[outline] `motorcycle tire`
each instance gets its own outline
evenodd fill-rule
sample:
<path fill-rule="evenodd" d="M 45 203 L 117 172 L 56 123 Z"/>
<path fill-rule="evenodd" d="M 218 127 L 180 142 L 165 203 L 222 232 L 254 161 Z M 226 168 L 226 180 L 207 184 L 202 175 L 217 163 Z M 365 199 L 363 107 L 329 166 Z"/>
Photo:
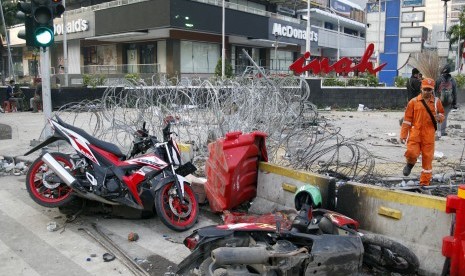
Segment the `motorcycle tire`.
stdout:
<path fill-rule="evenodd" d="M 173 182 L 160 188 L 155 195 L 155 204 L 156 212 L 163 223 L 169 228 L 176 231 L 184 231 L 191 228 L 197 222 L 199 211 L 199 207 L 198 202 L 192 188 L 188 185 L 184 185 L 184 199 L 188 204 L 183 204 L 177 196 L 175 189 L 175 183 Z"/>
<path fill-rule="evenodd" d="M 60 179 L 45 163 L 40 157 L 31 164 L 26 177 L 26 188 L 31 198 L 38 204 L 45 207 L 52 208 L 63 206 L 74 200 L 77 196 L 72 195 L 72 189 L 65 183 L 63 181 L 50 183 L 45 181 L 44 177 L 55 176 L 56 179 Z M 60 153 L 50 153 L 55 160 L 65 167 L 67 166 L 71 168 L 72 164 L 68 155 Z"/>
<path fill-rule="evenodd" d="M 197 273 L 201 276 L 225 276 L 229 275 L 227 269 L 228 266 L 222 267 L 223 266 L 218 266 L 214 264 L 212 258 L 208 257 L 200 264 L 199 269 L 199 273 Z M 251 276 L 264 275 L 254 271 L 249 271 L 249 269 L 254 270 L 250 267 L 245 266 L 247 265 L 237 265 L 233 268 L 237 274 L 238 275 L 247 276 Z M 274 275 L 272 274 L 266 274 L 269 275 Z"/>
<path fill-rule="evenodd" d="M 407 275 L 416 273 L 419 267 L 419 261 L 416 255 L 409 249 L 403 245 L 384 236 L 373 234 L 364 234 L 361 238 L 364 248 L 363 263 L 370 267 L 374 267 L 378 269 Z"/>
<path fill-rule="evenodd" d="M 227 270 L 223 268 L 220 268 L 214 269 L 213 274 L 210 268 L 211 264 L 212 266 L 213 261 L 211 257 L 209 257 L 206 259 L 200 264 L 199 269 L 199 275 L 202 276 L 214 276 L 212 275 L 219 276 L 224 276 L 228 275 L 227 272 Z"/>

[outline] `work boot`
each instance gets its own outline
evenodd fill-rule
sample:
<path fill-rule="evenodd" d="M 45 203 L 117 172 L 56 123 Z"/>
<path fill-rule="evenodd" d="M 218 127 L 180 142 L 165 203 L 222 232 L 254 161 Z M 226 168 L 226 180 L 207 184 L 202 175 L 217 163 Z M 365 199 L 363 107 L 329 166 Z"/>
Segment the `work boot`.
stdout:
<path fill-rule="evenodd" d="M 411 171 L 414 166 L 414 164 L 409 164 L 407 163 L 403 169 L 403 175 L 406 176 L 410 175 Z"/>

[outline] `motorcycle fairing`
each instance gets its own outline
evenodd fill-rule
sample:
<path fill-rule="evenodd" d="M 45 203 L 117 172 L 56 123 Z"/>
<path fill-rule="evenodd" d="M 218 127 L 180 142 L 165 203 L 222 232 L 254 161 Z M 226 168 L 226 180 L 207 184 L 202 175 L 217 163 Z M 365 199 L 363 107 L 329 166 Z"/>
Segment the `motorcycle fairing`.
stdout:
<path fill-rule="evenodd" d="M 339 213 L 324 209 L 318 209 L 314 210 L 314 212 L 315 216 L 316 215 L 320 214 L 326 217 L 339 227 L 345 227 L 343 226 L 356 230 L 358 230 L 359 226 L 359 222 L 353 219 Z"/>
<path fill-rule="evenodd" d="M 237 223 L 235 224 L 231 224 L 221 225 L 217 226 L 218 229 L 233 230 L 254 231 L 275 231 L 277 226 L 263 223 Z"/>
<path fill-rule="evenodd" d="M 46 146 L 59 140 L 63 140 L 63 138 L 55 135 L 51 135 L 53 136 L 49 136 L 47 139 L 40 143 L 24 154 L 24 156 L 26 156 Z"/>
<path fill-rule="evenodd" d="M 100 165 L 100 164 L 90 148 L 89 147 L 90 142 L 86 139 L 77 133 L 73 131 L 62 126 L 53 120 L 49 120 L 52 124 L 56 131 L 60 131 L 69 141 L 73 148 L 79 152 L 90 160 L 98 165 Z"/>
<path fill-rule="evenodd" d="M 159 158 L 155 155 L 155 154 L 151 153 L 139 157 L 124 161 L 123 163 L 135 164 L 139 164 L 146 165 L 152 167 L 157 170 L 160 170 L 166 167 L 168 164 Z"/>

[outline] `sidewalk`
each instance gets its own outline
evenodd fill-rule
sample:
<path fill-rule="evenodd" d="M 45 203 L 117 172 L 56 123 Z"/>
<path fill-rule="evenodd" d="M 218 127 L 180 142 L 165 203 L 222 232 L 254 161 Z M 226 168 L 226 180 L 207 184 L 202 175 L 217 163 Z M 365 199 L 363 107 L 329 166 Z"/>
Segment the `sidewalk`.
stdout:
<path fill-rule="evenodd" d="M 23 160 L 33 161 L 38 155 L 38 154 L 26 157 L 23 155 L 31 148 L 30 144 L 32 139 L 39 140 L 42 130 L 45 125 L 45 118 L 42 112 L 37 113 L 27 112 L 15 112 L 11 113 L 0 113 L 0 124 L 5 124 L 10 126 L 12 130 L 12 139 L 6 140 L 0 140 L 0 156 L 13 157 L 19 157 Z"/>

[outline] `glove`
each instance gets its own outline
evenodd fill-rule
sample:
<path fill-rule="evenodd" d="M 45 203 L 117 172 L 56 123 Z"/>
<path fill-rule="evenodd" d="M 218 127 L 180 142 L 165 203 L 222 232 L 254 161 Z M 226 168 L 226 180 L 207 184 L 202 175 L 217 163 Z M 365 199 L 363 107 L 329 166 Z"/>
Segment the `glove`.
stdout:
<path fill-rule="evenodd" d="M 402 139 L 401 137 L 400 141 L 403 145 L 404 144 L 406 143 L 406 139 Z"/>

